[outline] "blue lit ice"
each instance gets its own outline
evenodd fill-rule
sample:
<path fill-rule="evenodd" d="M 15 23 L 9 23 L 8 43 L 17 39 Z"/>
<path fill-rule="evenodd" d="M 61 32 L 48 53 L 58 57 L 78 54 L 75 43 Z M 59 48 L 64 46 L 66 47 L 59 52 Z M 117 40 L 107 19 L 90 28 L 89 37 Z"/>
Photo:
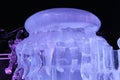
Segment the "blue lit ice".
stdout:
<path fill-rule="evenodd" d="M 116 78 L 115 76 L 116 74 L 114 69 L 113 58 L 113 48 L 109 45 L 105 39 L 96 35 L 96 33 L 99 29 L 101 25 L 101 23 L 99 19 L 93 14 L 87 11 L 78 9 L 68 8 L 53 8 L 55 9 L 50 9 L 38 12 L 26 20 L 25 25 L 26 30 L 29 32 L 29 37 L 28 37 L 18 44 L 16 49 L 18 60 L 18 66 L 14 74 L 13 79 L 18 72 L 20 74 L 19 79 L 17 77 L 17 80 L 21 80 L 21 78 L 25 80 L 119 80 L 119 74 Z"/>

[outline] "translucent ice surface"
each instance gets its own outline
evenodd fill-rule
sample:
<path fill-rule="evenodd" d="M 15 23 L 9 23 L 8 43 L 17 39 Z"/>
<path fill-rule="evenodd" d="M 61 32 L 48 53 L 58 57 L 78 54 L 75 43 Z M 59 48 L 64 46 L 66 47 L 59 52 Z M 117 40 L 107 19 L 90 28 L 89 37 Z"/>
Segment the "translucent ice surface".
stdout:
<path fill-rule="evenodd" d="M 17 45 L 16 50 L 18 61 L 17 59 L 18 64 L 17 68 L 14 73 L 13 80 L 22 80 L 20 79 L 29 80 L 120 80 L 119 75 L 116 79 L 115 75 L 115 73 L 113 61 L 113 48 L 108 44 L 106 40 L 101 37 L 97 36 L 96 35 L 96 31 L 98 31 L 101 25 L 101 23 L 99 19 L 93 14 L 87 11 L 78 9 L 68 8 L 53 8 L 55 9 L 50 9 L 42 11 L 36 13 L 26 20 L 25 24 L 25 28 L 28 32 L 29 33 L 29 37 L 28 37 L 22 41 Z"/>
<path fill-rule="evenodd" d="M 40 32 L 40 31 L 44 32 L 48 31 L 53 30 L 57 31 L 62 29 L 65 28 L 83 28 L 84 26 L 84 29 L 88 27 L 91 27 L 92 28 L 91 30 L 94 30 L 95 29 L 96 32 L 99 28 L 101 24 L 100 20 L 94 15 L 91 13 L 87 11 L 75 9 L 61 8 L 58 9 L 58 8 L 54 9 L 46 10 L 38 12 L 30 17 L 30 18 L 27 19 L 25 25 L 26 30 L 31 34 L 36 32 Z M 92 26 L 88 26 L 87 24 L 92 25 Z M 81 22 L 81 26 L 79 25 Z M 76 27 L 75 25 L 76 23 Z M 95 27 L 93 28 L 92 27 Z"/>

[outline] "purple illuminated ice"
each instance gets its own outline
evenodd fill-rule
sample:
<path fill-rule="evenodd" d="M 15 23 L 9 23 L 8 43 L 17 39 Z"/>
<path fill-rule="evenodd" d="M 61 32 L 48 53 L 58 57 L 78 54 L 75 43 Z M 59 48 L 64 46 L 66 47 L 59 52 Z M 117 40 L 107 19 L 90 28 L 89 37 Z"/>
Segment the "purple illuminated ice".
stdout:
<path fill-rule="evenodd" d="M 18 66 L 14 74 L 13 79 L 14 80 L 22 80 L 20 79 L 29 80 L 118 80 L 113 76 L 115 75 L 113 71 L 114 70 L 113 59 L 113 50 L 111 46 L 102 37 L 96 36 L 96 32 L 100 29 L 101 23 L 99 19 L 93 14 L 87 11 L 78 9 L 68 8 L 53 8 L 55 9 L 50 9 L 38 12 L 26 20 L 25 24 L 25 28 L 29 34 L 29 37 L 20 42 L 17 46 L 16 49 L 18 60 L 17 59 L 18 65 Z"/>

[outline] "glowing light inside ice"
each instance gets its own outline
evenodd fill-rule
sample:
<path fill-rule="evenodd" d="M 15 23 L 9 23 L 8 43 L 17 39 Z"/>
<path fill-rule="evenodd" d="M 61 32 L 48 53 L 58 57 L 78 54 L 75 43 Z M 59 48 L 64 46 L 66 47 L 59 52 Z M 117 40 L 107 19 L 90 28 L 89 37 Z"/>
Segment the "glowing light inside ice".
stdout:
<path fill-rule="evenodd" d="M 96 36 L 96 31 L 100 28 L 101 24 L 100 20 L 93 14 L 87 11 L 78 9 L 68 8 L 53 8 L 55 9 L 50 9 L 38 12 L 26 20 L 25 25 L 26 30 L 29 32 L 29 37 L 25 39 L 17 45 L 16 52 L 17 52 L 18 62 L 18 66 L 14 74 L 13 80 L 15 80 L 17 72 L 20 75 L 18 80 L 22 78 L 22 79 L 27 80 L 109 80 L 115 80 L 113 76 L 114 76 L 114 72 L 113 74 L 112 71 L 114 68 L 113 63 L 112 48 L 106 41 L 106 40 L 101 37 Z"/>

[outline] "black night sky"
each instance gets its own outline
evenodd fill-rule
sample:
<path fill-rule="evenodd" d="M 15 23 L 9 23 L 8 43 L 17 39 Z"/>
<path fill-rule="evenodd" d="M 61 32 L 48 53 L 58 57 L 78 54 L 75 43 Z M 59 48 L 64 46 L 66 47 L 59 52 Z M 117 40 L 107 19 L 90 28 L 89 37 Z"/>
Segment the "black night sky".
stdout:
<path fill-rule="evenodd" d="M 113 46 L 114 49 L 118 49 L 117 42 L 117 40 L 120 36 L 120 23 L 119 21 L 120 17 L 119 0 L 85 0 L 1 0 L 0 3 L 0 29 L 5 29 L 6 32 L 10 32 L 16 29 L 24 26 L 24 23 L 27 18 L 33 14 L 37 12 L 45 9 L 54 8 L 58 8 L 62 7 L 69 8 L 76 8 L 86 10 L 91 12 L 97 16 L 98 16 L 102 23 L 102 25 L 100 29 L 97 33 L 98 35 L 102 36 L 107 40 L 109 44 Z M 0 37 L 0 50 L 1 50 L 4 48 L 5 49 L 8 47 L 4 47 L 5 46 L 7 46 L 7 44 L 6 42 L 2 43 L 3 39 L 4 38 Z M 4 39 L 8 40 L 7 38 Z M 0 52 L 3 52 L 1 51 Z M 1 77 L 0 79 L 1 80 Z"/>

